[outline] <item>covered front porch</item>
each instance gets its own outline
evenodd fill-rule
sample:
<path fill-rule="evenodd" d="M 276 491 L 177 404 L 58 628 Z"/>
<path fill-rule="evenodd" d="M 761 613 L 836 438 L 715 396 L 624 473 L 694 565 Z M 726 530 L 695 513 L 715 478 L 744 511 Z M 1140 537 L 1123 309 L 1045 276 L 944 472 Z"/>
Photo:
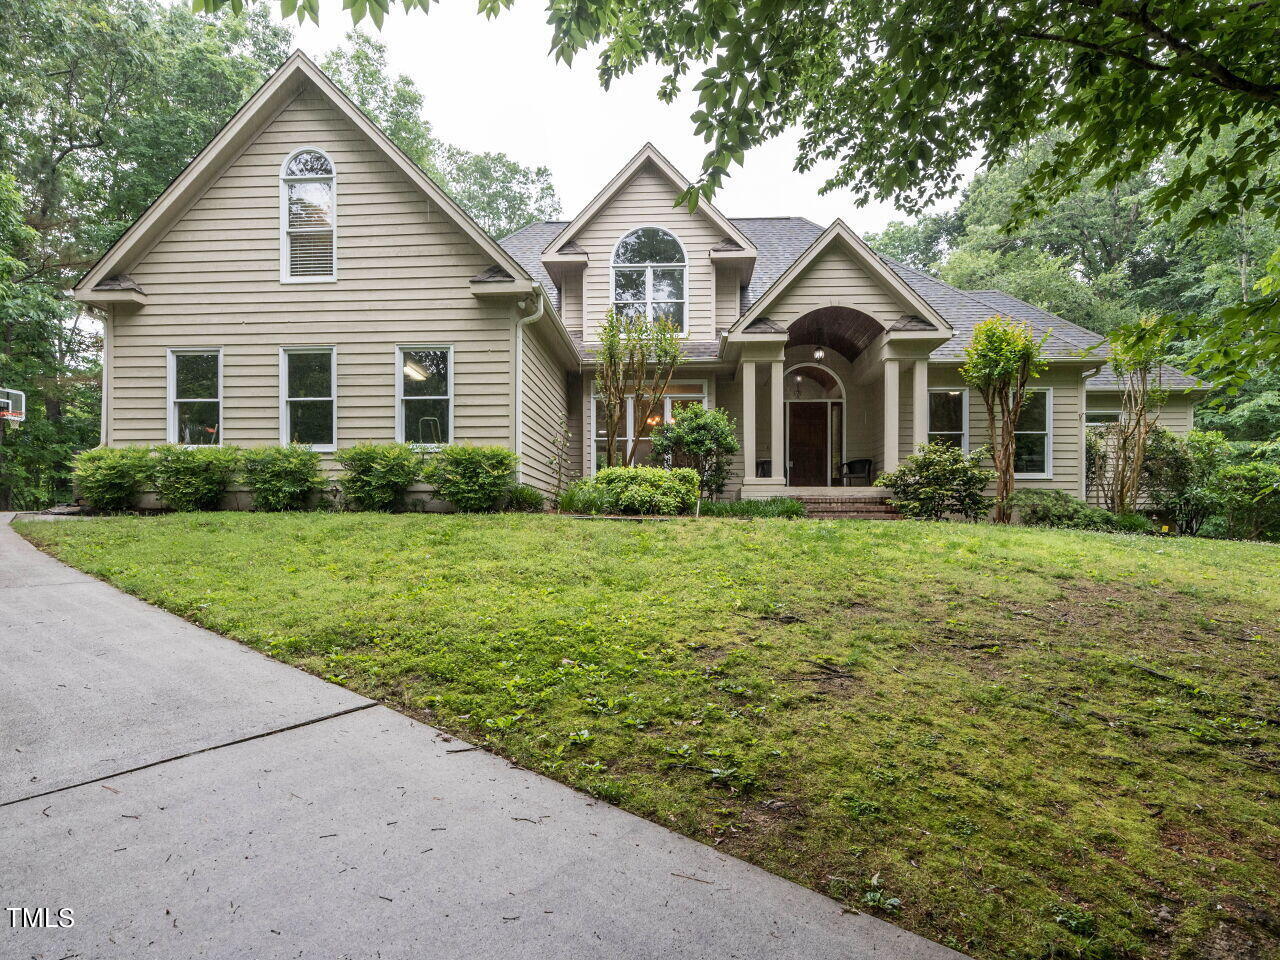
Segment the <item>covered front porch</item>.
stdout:
<path fill-rule="evenodd" d="M 927 351 L 933 345 L 916 338 L 896 338 L 886 326 L 864 312 L 834 305 L 809 312 L 782 330 L 766 322 L 744 332 L 732 391 L 725 391 L 742 432 L 742 466 L 740 496 L 748 499 L 784 495 L 802 498 L 880 499 L 887 492 L 873 485 L 880 473 L 895 469 L 900 460 L 928 438 L 929 378 Z"/>

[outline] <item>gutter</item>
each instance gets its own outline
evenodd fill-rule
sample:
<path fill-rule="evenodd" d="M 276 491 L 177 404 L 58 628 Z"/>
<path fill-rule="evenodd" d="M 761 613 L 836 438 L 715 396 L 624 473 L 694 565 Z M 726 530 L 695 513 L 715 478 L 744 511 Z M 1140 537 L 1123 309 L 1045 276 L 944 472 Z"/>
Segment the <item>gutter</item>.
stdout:
<path fill-rule="evenodd" d="M 542 318 L 545 312 L 546 302 L 541 283 L 533 282 L 533 293 L 537 300 L 536 310 L 528 316 L 516 318 L 514 332 L 513 378 L 514 382 L 513 449 L 517 457 L 521 456 L 522 448 L 523 405 L 522 400 L 523 354 L 524 330 Z M 517 482 L 523 482 L 523 463 L 517 463 Z"/>

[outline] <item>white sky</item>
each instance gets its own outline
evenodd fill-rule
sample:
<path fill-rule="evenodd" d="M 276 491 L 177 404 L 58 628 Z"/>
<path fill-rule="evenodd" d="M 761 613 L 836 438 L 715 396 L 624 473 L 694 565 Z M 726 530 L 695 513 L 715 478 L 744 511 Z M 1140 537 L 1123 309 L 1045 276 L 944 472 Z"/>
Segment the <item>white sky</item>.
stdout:
<path fill-rule="evenodd" d="M 412 76 L 426 98 L 425 113 L 438 137 L 472 151 L 499 151 L 528 166 L 546 166 L 551 170 L 566 218 L 574 216 L 646 141 L 652 141 L 686 177 L 694 178 L 700 170 L 704 147 L 688 119 L 697 99 L 687 92 L 676 105 L 666 106 L 655 96 L 661 72 L 654 68 L 619 81 L 606 93 L 597 82 L 594 56 L 580 57 L 571 69 L 547 56 L 551 36 L 542 0 L 519 0 L 513 9 L 490 21 L 475 12 L 475 0 L 444 0 L 426 15 L 394 6 L 380 34 L 367 19 L 360 26 L 387 44 L 390 71 Z M 825 226 L 840 216 L 859 233 L 876 232 L 892 219 L 908 219 L 887 203 L 857 208 L 846 190 L 822 196 L 817 193 L 825 179 L 822 170 L 801 175 L 792 170 L 798 134 L 794 132 L 747 153 L 745 167 L 736 168 L 713 202 L 728 216 L 800 215 Z M 291 22 L 298 46 L 316 60 L 341 42 L 351 20 L 336 0 L 325 0 L 319 26 Z"/>

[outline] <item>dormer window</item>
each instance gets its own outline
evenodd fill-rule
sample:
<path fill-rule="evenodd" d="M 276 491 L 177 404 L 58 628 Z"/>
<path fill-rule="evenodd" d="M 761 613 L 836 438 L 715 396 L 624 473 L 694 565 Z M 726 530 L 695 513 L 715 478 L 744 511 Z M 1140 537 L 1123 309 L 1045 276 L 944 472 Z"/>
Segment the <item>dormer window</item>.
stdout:
<path fill-rule="evenodd" d="M 336 178 L 334 165 L 325 153 L 315 148 L 304 148 L 292 153 L 281 167 L 281 282 L 319 282 L 336 280 Z"/>
<path fill-rule="evenodd" d="M 683 247 L 672 233 L 657 227 L 641 227 L 625 235 L 617 244 L 613 258 L 613 308 L 618 315 L 642 316 L 653 322 L 660 318 L 668 320 L 680 331 L 685 331 L 686 297 L 686 259 Z"/>

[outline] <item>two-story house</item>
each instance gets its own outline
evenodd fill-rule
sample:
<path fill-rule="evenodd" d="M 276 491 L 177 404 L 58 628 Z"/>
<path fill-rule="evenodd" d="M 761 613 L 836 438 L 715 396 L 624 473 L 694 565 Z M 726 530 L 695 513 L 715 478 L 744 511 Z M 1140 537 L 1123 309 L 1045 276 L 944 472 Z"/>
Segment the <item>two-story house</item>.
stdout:
<path fill-rule="evenodd" d="M 825 496 L 870 482 L 930 438 L 975 448 L 987 442 L 983 404 L 957 373 L 975 323 L 998 314 L 1026 321 L 1047 339 L 1048 368 L 1021 419 L 1016 445 L 1020 484 L 1083 494 L 1085 425 L 1118 416 L 1119 386 L 1096 351 L 1099 336 L 996 290 L 964 291 L 876 254 L 841 220 L 824 229 L 803 218 L 730 218 L 705 201 L 692 212 L 675 201 L 688 182 L 653 146 L 645 145 L 570 222 L 537 223 L 499 241 L 487 235 L 305 56 L 295 52 L 75 287 L 77 299 L 102 309 L 105 320 L 103 442 L 109 446 L 158 443 L 259 445 L 298 442 L 328 452 L 363 441 L 505 444 L 520 453 L 522 480 L 543 489 L 592 472 L 605 461 L 591 375 L 599 325 L 608 309 L 673 318 L 683 330 L 685 358 L 664 401 L 664 415 L 685 402 L 724 407 L 739 425 L 742 444 L 729 494 L 748 497 L 793 493 Z M 1170 368 L 1162 383 L 1174 392 L 1161 417 L 1170 429 L 1187 431 L 1199 386 Z M 626 437 L 645 432 L 631 413 Z"/>

